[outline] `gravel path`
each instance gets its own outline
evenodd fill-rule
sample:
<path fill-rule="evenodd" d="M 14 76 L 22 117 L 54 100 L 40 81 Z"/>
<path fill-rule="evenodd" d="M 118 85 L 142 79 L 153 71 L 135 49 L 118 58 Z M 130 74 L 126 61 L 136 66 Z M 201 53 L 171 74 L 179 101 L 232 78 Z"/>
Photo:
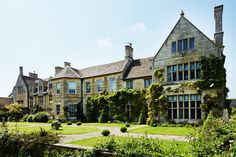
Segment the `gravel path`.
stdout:
<path fill-rule="evenodd" d="M 62 144 L 67 143 L 73 141 L 80 140 L 84 139 L 89 138 L 100 136 L 101 136 L 101 130 L 102 130 L 107 129 L 110 131 L 110 135 L 119 136 L 139 137 L 146 136 L 149 138 L 156 138 L 166 140 L 184 141 L 188 141 L 185 136 L 181 136 L 167 135 L 159 135 L 149 134 L 143 135 L 145 134 L 131 133 L 124 133 L 120 132 L 120 128 L 118 127 L 105 127 L 97 126 L 98 130 L 99 128 L 100 130 L 99 132 L 94 132 L 85 134 L 67 135 L 62 135 L 59 143 Z M 130 130 L 138 128 L 144 127 L 147 125 L 137 125 L 139 126 L 132 127 L 127 130 Z"/>

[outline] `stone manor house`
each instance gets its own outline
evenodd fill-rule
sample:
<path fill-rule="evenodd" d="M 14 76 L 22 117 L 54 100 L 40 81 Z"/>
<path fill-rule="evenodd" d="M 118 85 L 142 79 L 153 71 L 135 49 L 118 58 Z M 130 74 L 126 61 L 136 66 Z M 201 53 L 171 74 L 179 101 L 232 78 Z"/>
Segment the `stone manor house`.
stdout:
<path fill-rule="evenodd" d="M 138 59 L 133 59 L 133 49 L 132 44 L 125 45 L 125 55 L 124 59 L 116 62 L 90 67 L 83 69 L 77 69 L 68 62 L 64 62 L 64 67 L 59 66 L 55 67 L 55 76 L 47 79 L 40 79 L 36 73 L 29 73 L 29 77 L 23 74 L 23 67 L 19 67 L 19 75 L 12 92 L 13 103 L 22 104 L 25 109 L 31 110 L 35 104 L 39 105 L 46 110 L 52 112 L 55 116 L 64 112 L 63 108 L 67 106 L 70 119 L 75 119 L 77 114 L 77 106 L 79 104 L 85 114 L 86 110 L 86 101 L 88 97 L 107 91 L 110 92 L 124 88 L 147 88 L 153 82 L 159 82 L 153 75 L 155 69 L 162 68 L 164 71 L 164 81 L 160 83 L 166 88 L 170 87 L 173 89 L 177 88 L 181 83 L 194 81 L 200 78 L 200 65 L 199 61 L 201 56 L 208 56 L 212 54 L 219 57 L 223 57 L 223 38 L 222 23 L 223 5 L 216 6 L 214 10 L 215 28 L 214 40 L 211 40 L 187 19 L 182 11 L 180 18 L 160 48 L 157 52 L 154 57 Z M 168 118 L 179 121 L 184 120 L 190 120 L 202 119 L 202 115 L 200 106 L 204 92 L 200 95 L 194 89 L 188 89 L 183 92 L 172 93 L 172 92 L 167 93 L 168 101 Z M 126 112 L 131 112 L 132 104 L 126 104 Z"/>

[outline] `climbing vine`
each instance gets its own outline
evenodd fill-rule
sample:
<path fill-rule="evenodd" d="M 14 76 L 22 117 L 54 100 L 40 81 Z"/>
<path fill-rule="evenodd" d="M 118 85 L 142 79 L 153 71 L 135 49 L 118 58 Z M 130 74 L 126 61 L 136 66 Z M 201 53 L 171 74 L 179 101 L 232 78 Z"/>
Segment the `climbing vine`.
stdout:
<path fill-rule="evenodd" d="M 119 121 L 129 121 L 136 120 L 140 117 L 141 111 L 145 111 L 146 110 L 145 99 L 145 95 L 146 91 L 142 89 L 123 89 L 109 93 L 105 93 L 88 98 L 86 105 L 87 111 L 87 120 L 90 122 L 97 122 L 95 121 L 104 122 L 116 120 Z M 130 113 L 126 112 L 127 104 L 131 104 L 131 111 Z M 142 114 L 146 114 L 144 113 L 142 112 Z"/>
<path fill-rule="evenodd" d="M 166 102 L 167 102 L 166 96 L 164 95 L 164 91 L 162 86 L 159 84 L 152 84 L 147 90 L 146 97 L 147 101 L 148 113 L 147 123 L 148 125 L 152 125 L 158 121 L 161 121 L 161 118 L 166 117 L 166 115 L 168 107 Z"/>

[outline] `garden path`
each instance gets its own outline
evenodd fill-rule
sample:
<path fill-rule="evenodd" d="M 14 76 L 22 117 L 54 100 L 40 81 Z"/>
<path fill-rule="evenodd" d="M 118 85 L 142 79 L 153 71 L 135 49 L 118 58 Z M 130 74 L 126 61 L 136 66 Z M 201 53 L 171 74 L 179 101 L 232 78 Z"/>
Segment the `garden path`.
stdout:
<path fill-rule="evenodd" d="M 101 130 L 108 129 L 110 131 L 110 135 L 119 136 L 123 136 L 138 137 L 147 136 L 149 138 L 156 138 L 164 140 L 168 140 L 183 141 L 188 141 L 188 139 L 184 136 L 165 135 L 161 135 L 145 134 L 147 135 L 136 133 L 124 133 L 120 132 L 120 128 L 118 127 L 99 126 L 96 126 L 97 128 Z M 61 135 L 60 142 L 61 144 L 73 141 L 80 140 L 84 139 L 89 138 L 100 136 L 101 136 L 101 131 L 97 132 L 94 132 L 85 134 Z M 147 126 L 145 125 L 139 125 L 137 126 L 135 126 L 133 127 L 127 129 L 130 130 L 143 127 Z"/>

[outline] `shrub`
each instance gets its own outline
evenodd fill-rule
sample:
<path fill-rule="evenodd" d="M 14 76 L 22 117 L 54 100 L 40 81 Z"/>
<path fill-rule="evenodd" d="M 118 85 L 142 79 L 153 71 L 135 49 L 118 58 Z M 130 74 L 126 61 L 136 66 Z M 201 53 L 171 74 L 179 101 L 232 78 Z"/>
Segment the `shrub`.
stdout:
<path fill-rule="evenodd" d="M 124 133 L 127 131 L 127 127 L 121 127 L 120 130 L 123 134 Z"/>
<path fill-rule="evenodd" d="M 128 123 L 124 126 L 129 127 L 130 127 L 130 124 Z"/>
<path fill-rule="evenodd" d="M 236 128 L 236 122 L 232 120 L 228 121 L 224 121 L 220 118 L 215 117 L 211 111 L 208 115 L 207 119 L 205 120 L 203 125 L 196 134 L 197 135 L 192 135 L 192 138 L 190 138 L 190 148 L 193 153 L 193 156 L 230 156 L 234 153 L 235 153 L 233 149 L 236 145 L 236 134 L 235 136 Z"/>
<path fill-rule="evenodd" d="M 68 120 L 67 125 L 72 125 L 72 123 L 73 122 L 69 121 Z"/>
<path fill-rule="evenodd" d="M 108 120 L 108 124 L 111 124 L 113 122 L 109 121 Z"/>
<path fill-rule="evenodd" d="M 59 142 L 59 139 L 57 135 L 51 132 L 46 131 L 42 129 L 40 129 L 40 131 L 29 133 L 28 134 L 22 133 L 21 134 L 17 133 L 9 133 L 7 132 L 0 136 L 0 156 L 12 157 L 16 157 L 35 156 L 43 156 L 43 150 L 49 145 Z"/>
<path fill-rule="evenodd" d="M 80 122 L 77 122 L 76 125 L 79 126 L 83 123 Z"/>
<path fill-rule="evenodd" d="M 53 121 L 53 119 L 49 119 L 47 123 L 52 123 Z"/>
<path fill-rule="evenodd" d="M 8 117 L 7 121 L 11 122 L 15 122 L 16 120 L 16 118 L 11 116 L 9 117 Z"/>
<path fill-rule="evenodd" d="M 26 122 L 29 115 L 27 114 L 26 114 L 22 117 L 22 121 L 25 122 Z"/>
<path fill-rule="evenodd" d="M 108 136 L 110 133 L 110 131 L 108 130 L 104 130 L 100 133 L 104 136 Z"/>
<path fill-rule="evenodd" d="M 103 109 L 100 114 L 98 121 L 100 123 L 104 123 L 108 121 L 109 117 L 109 116 L 106 110 L 104 109 Z"/>
<path fill-rule="evenodd" d="M 27 120 L 25 121 L 30 122 L 34 122 L 34 115 L 28 115 L 27 118 Z"/>
<path fill-rule="evenodd" d="M 59 122 L 64 123 L 68 122 L 68 121 L 64 115 L 62 114 L 59 115 L 55 118 L 59 120 Z"/>
<path fill-rule="evenodd" d="M 152 126 L 152 127 L 156 127 L 157 125 L 157 123 L 153 123 Z"/>
<path fill-rule="evenodd" d="M 48 121 L 49 117 L 50 116 L 48 112 L 39 112 L 35 114 L 34 117 L 34 121 L 37 122 L 45 122 L 46 123 Z"/>

